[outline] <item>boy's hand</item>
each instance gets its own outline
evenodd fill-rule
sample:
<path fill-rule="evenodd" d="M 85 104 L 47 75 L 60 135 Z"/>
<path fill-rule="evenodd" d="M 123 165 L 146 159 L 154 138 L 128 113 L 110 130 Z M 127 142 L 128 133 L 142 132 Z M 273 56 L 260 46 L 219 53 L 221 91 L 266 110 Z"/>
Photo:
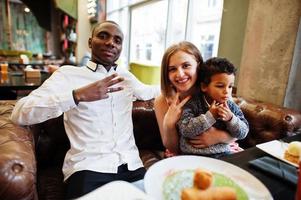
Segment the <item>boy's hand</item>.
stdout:
<path fill-rule="evenodd" d="M 214 100 L 210 106 L 209 110 L 215 119 L 218 119 L 220 117 L 219 114 L 219 103 L 218 103 Z"/>
<path fill-rule="evenodd" d="M 217 112 L 220 120 L 225 121 L 230 121 L 232 119 L 233 115 L 233 114 L 229 108 L 227 102 L 223 102 L 225 103 L 219 105 L 217 108 Z"/>

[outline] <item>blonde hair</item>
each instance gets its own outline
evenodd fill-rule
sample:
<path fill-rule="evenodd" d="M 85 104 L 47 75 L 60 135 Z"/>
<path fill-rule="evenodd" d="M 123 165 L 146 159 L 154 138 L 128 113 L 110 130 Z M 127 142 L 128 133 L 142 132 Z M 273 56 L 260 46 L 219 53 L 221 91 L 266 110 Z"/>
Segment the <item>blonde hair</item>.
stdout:
<path fill-rule="evenodd" d="M 194 56 L 195 59 L 198 64 L 197 70 L 197 74 L 199 70 L 201 65 L 203 64 L 203 60 L 202 56 L 200 52 L 196 46 L 190 42 L 186 41 L 182 41 L 182 42 L 177 43 L 170 46 L 165 52 L 162 59 L 161 64 L 161 93 L 166 97 L 168 97 L 172 95 L 172 94 L 175 90 L 171 83 L 169 79 L 169 73 L 168 69 L 170 58 L 173 55 L 177 52 L 181 51 Z"/>

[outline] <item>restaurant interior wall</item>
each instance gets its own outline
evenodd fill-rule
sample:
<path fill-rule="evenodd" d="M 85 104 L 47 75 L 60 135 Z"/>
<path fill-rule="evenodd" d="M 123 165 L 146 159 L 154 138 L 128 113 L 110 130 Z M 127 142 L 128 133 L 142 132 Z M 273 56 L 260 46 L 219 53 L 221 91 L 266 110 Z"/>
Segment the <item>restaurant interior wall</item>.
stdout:
<path fill-rule="evenodd" d="M 301 1 L 299 0 L 284 1 L 280 0 L 268 1 L 253 0 L 249 2 L 248 16 L 247 21 L 240 68 L 237 91 L 238 95 L 248 98 L 252 98 L 266 102 L 273 103 L 280 106 L 284 105 L 284 101 L 290 77 L 290 73 L 292 65 L 301 13 Z M 300 79 L 295 79 L 295 81 L 300 81 Z M 301 99 L 299 99 L 299 104 L 301 104 Z"/>
<path fill-rule="evenodd" d="M 90 49 L 88 45 L 88 40 L 90 36 L 91 28 L 92 30 L 92 25 L 89 20 L 87 9 L 87 4 L 88 0 L 78 0 L 78 22 L 77 27 L 78 25 L 77 32 L 78 36 L 77 45 L 77 55 L 78 63 L 80 59 L 84 57 L 84 55 L 88 52 L 90 52 Z"/>
<path fill-rule="evenodd" d="M 242 0 L 238 1 L 236 0 L 225 0 L 224 3 L 221 27 L 220 37 L 218 51 L 218 56 L 227 58 L 239 69 L 241 60 L 246 26 L 247 21 L 249 4 L 249 0 Z M 239 70 L 236 75 L 236 80 L 235 85 L 237 88 L 237 81 L 239 77 Z"/>
<path fill-rule="evenodd" d="M 300 18 L 298 31 L 295 48 L 294 49 L 294 53 L 293 60 L 289 76 L 290 77 L 288 83 L 284 102 L 284 106 L 286 107 L 293 108 L 297 110 L 301 111 L 301 75 L 300 77 L 301 71 L 301 18 Z"/>

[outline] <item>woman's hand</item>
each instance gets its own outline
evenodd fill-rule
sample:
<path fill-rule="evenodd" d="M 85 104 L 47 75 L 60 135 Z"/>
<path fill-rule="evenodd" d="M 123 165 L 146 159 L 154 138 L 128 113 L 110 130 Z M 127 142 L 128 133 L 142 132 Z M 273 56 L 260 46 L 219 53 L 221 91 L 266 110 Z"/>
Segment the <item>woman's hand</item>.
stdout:
<path fill-rule="evenodd" d="M 164 118 L 163 122 L 164 126 L 171 127 L 175 126 L 177 122 L 180 118 L 182 113 L 182 108 L 185 104 L 191 97 L 192 96 L 189 96 L 180 101 L 179 94 L 180 93 L 175 93 L 177 94 L 172 98 L 167 100 L 169 107 L 164 117 Z"/>
<path fill-rule="evenodd" d="M 225 131 L 214 128 L 216 127 L 212 127 L 205 132 L 188 141 L 193 147 L 198 148 L 205 148 L 212 145 L 219 143 L 230 143 L 234 141 L 234 139 Z"/>

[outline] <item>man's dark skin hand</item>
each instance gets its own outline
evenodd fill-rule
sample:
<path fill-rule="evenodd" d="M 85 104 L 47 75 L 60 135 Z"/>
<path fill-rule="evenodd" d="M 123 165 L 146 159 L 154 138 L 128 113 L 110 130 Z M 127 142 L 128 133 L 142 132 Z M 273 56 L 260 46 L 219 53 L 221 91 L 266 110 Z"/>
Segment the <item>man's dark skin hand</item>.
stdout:
<path fill-rule="evenodd" d="M 83 87 L 78 89 L 74 92 L 74 98 L 76 102 L 86 101 L 86 102 L 90 101 L 94 101 L 107 98 L 109 97 L 108 93 L 116 92 L 121 90 L 124 88 L 120 87 L 110 87 L 113 85 L 123 81 L 125 79 L 121 77 L 116 77 L 118 76 L 117 74 L 113 74 L 103 79 Z"/>

